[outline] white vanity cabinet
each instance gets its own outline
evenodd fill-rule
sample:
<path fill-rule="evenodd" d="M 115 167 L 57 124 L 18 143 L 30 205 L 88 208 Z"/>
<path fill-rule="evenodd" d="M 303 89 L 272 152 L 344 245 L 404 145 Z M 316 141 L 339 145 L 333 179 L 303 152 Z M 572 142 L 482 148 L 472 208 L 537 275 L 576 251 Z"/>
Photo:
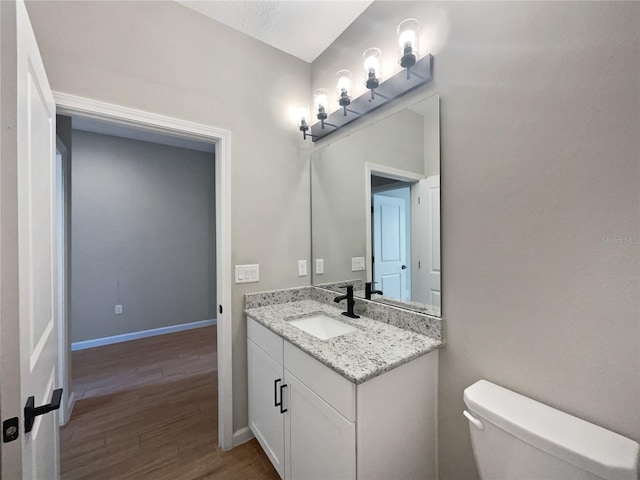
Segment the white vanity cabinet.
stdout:
<path fill-rule="evenodd" d="M 249 317 L 248 322 L 249 420 L 249 426 L 281 477 L 286 480 L 367 479 L 387 478 L 400 479 L 435 479 L 437 352 L 427 354 L 361 384 L 356 385 Z"/>
<path fill-rule="evenodd" d="M 287 385 L 285 425 L 285 479 L 311 480 L 342 479 L 347 480 L 356 478 L 356 462 L 355 385 L 288 342 L 284 340 L 284 356 L 285 378 Z"/>
<path fill-rule="evenodd" d="M 251 340 L 248 340 L 249 425 L 251 429 L 280 476 L 284 478 L 285 443 L 283 417 L 279 407 L 280 392 L 279 388 L 283 383 L 284 377 L 283 366 Z"/>
<path fill-rule="evenodd" d="M 248 320 L 248 332 L 249 426 L 281 477 L 287 479 L 355 479 L 356 463 L 355 438 L 355 385 L 340 376 L 253 320 Z M 321 398 L 323 391 L 330 400 L 341 396 L 339 408 L 348 409 L 351 419 L 345 418 L 341 413 Z M 285 368 L 288 366 L 318 389 L 313 390 L 293 373 Z"/>
<path fill-rule="evenodd" d="M 285 380 L 288 386 L 288 402 L 285 418 L 285 457 L 286 461 L 285 478 L 290 479 L 320 480 L 333 479 L 356 479 L 356 434 L 355 423 L 347 420 L 297 378 L 285 369 Z"/>

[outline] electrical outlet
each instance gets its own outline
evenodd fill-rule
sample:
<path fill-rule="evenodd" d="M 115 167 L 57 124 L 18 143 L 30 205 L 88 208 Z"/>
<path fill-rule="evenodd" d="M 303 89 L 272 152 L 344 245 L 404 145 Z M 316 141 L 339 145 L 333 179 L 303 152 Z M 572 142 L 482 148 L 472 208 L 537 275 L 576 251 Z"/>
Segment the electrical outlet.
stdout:
<path fill-rule="evenodd" d="M 123 313 L 123 306 L 121 305 L 115 305 L 115 315 L 122 315 Z"/>
<path fill-rule="evenodd" d="M 324 260 L 322 259 L 316 259 L 315 262 L 315 273 L 318 275 L 324 274 Z"/>
<path fill-rule="evenodd" d="M 307 261 L 305 260 L 299 260 L 298 263 L 298 275 L 299 277 L 306 276 L 307 274 Z"/>
<path fill-rule="evenodd" d="M 352 271 L 361 271 L 365 270 L 365 258 L 363 257 L 353 257 L 352 260 Z"/>

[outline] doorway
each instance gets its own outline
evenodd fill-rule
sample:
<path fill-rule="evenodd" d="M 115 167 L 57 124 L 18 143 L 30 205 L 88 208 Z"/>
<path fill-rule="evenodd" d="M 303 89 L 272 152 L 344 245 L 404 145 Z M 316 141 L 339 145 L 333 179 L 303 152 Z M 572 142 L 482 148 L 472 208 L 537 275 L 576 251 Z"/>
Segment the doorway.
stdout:
<path fill-rule="evenodd" d="M 412 183 L 390 179 L 374 175 L 371 177 L 372 203 L 371 215 L 373 255 L 372 262 L 373 272 L 372 277 L 377 289 L 382 291 L 386 297 L 407 301 L 411 300 L 411 236 L 412 224 L 411 193 Z"/>
<path fill-rule="evenodd" d="M 440 306 L 440 280 L 439 175 L 430 176 L 367 162 L 365 168 L 366 243 L 366 259 L 367 281 L 377 282 L 376 289 L 382 291 L 382 297 L 389 302 L 396 301 L 425 303 Z"/>
<path fill-rule="evenodd" d="M 118 477 L 133 472 L 154 476 L 158 451 L 163 451 L 163 471 L 172 468 L 175 475 L 202 468 L 217 452 L 217 375 L 216 342 L 214 144 L 196 142 L 77 116 L 71 118 L 58 115 L 59 136 L 66 139 L 72 181 L 68 188 L 58 188 L 58 222 L 64 226 L 64 191 L 71 191 L 69 248 L 70 274 L 61 274 L 58 285 L 70 284 L 67 321 L 68 339 L 62 351 L 72 349 L 67 378 L 71 404 L 75 398 L 75 410 L 61 431 L 61 478 L 78 478 L 91 466 L 90 456 L 100 455 L 103 477 Z M 62 154 L 58 155 L 58 179 L 63 178 Z M 188 442 L 197 435 L 199 449 Z"/>
<path fill-rule="evenodd" d="M 193 140 L 215 144 L 216 155 L 215 168 L 216 254 L 217 339 L 218 375 L 218 444 L 223 451 L 233 447 L 231 361 L 231 315 L 230 204 L 230 177 L 229 132 L 207 126 L 147 112 L 140 111 L 70 95 L 54 93 L 59 114 L 85 117 L 102 121 L 115 125 L 133 127 L 146 132 L 168 135 L 181 139 Z M 69 362 L 69 356 L 65 348 L 61 345 L 61 352 L 66 366 Z M 64 376 L 64 367 L 61 371 Z"/>

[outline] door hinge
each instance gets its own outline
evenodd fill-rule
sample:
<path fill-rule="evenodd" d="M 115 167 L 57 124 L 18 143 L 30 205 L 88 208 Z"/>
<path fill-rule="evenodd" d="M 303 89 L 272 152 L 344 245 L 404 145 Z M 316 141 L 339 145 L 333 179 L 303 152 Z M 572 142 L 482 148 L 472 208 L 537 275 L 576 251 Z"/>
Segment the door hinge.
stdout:
<path fill-rule="evenodd" d="M 374 211 L 374 206 L 371 206 L 371 212 L 373 215 Z"/>
<path fill-rule="evenodd" d="M 7 443 L 16 440 L 19 436 L 19 417 L 14 417 L 3 421 L 2 427 L 3 435 L 3 443 Z"/>
<path fill-rule="evenodd" d="M 219 313 L 221 314 L 223 313 L 223 309 L 222 305 L 219 305 Z"/>
<path fill-rule="evenodd" d="M 418 261 L 418 268 L 421 268 L 421 263 L 422 262 Z"/>

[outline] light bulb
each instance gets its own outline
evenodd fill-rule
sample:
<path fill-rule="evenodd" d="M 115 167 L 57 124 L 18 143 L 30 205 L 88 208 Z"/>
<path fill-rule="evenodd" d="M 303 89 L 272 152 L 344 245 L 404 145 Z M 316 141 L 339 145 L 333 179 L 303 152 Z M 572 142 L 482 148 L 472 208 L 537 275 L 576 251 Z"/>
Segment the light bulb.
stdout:
<path fill-rule="evenodd" d="M 305 124 L 308 122 L 309 118 L 309 106 L 305 104 L 300 104 L 296 106 L 295 112 L 295 116 L 297 120 L 300 125 Z"/>
<path fill-rule="evenodd" d="M 299 126 L 298 127 L 299 131 L 303 133 L 303 138 L 306 140 L 309 127 L 308 123 L 309 117 L 309 106 L 306 104 L 300 104 L 295 107 L 295 114 L 299 122 Z"/>
<path fill-rule="evenodd" d="M 347 106 L 351 103 L 350 93 L 351 95 L 352 75 L 349 70 L 342 70 L 336 73 L 337 80 L 336 89 L 338 100 L 339 105 L 343 107 L 344 115 L 345 117 L 347 114 Z"/>
<path fill-rule="evenodd" d="M 328 92 L 325 88 L 321 88 L 314 91 L 314 110 L 315 114 L 326 113 L 328 110 Z"/>
<path fill-rule="evenodd" d="M 415 65 L 419 55 L 419 22 L 415 19 L 411 18 L 405 20 L 398 25 L 397 30 L 399 49 L 399 62 L 402 67 L 408 69 L 414 65 Z M 409 69 L 407 72 L 409 79 Z"/>
<path fill-rule="evenodd" d="M 336 92 L 339 98 L 342 94 L 350 95 L 351 91 L 351 85 L 352 75 L 349 70 L 341 70 L 336 74 L 337 82 L 336 88 Z"/>
<path fill-rule="evenodd" d="M 378 88 L 381 78 L 381 51 L 377 48 L 369 48 L 363 53 L 364 61 L 364 79 L 366 87 L 371 90 L 371 99 L 372 101 L 375 97 L 374 89 Z"/>

